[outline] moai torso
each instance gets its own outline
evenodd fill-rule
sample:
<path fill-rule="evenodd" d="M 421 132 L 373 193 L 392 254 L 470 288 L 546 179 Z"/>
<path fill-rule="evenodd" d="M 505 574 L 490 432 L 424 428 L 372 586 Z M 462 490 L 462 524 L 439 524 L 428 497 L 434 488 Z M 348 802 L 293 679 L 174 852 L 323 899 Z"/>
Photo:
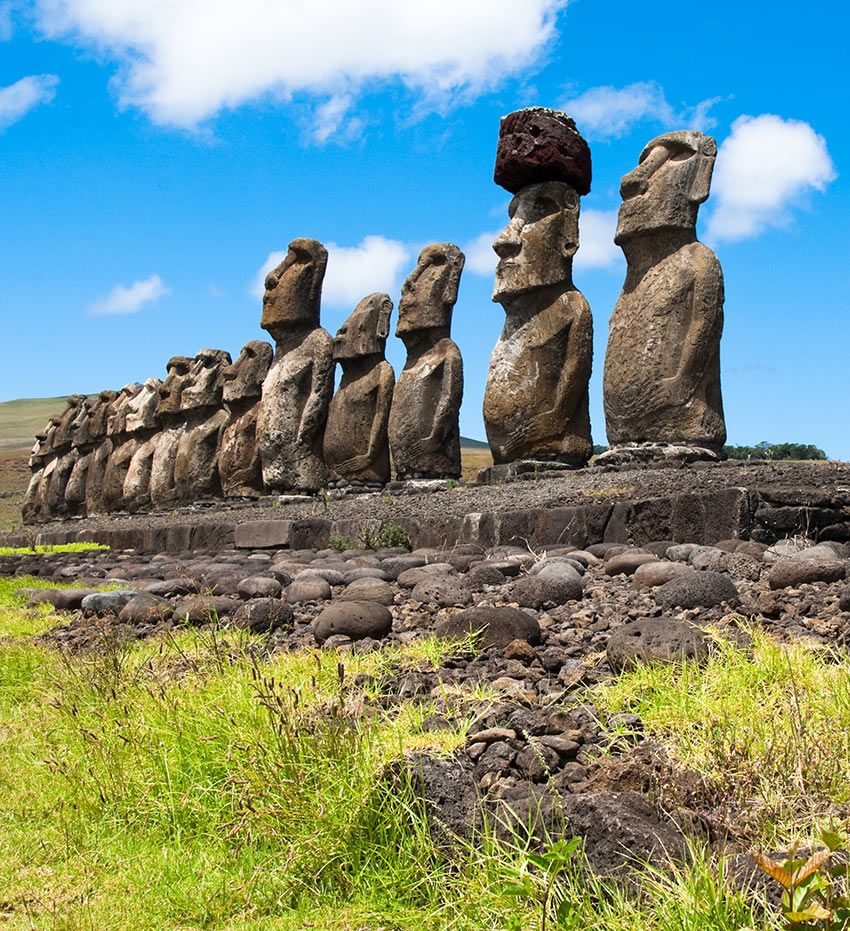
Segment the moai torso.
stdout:
<path fill-rule="evenodd" d="M 459 431 L 459 414 L 463 393 L 463 369 L 460 351 L 449 335 L 452 315 L 465 258 L 457 247 L 449 242 L 429 245 L 421 253 L 416 267 L 403 286 L 396 332 L 407 348 L 407 360 L 394 388 L 389 421 L 389 441 L 397 477 L 401 479 L 441 479 L 458 478 L 461 473 Z"/>
<path fill-rule="evenodd" d="M 112 449 L 112 440 L 107 434 L 109 415 L 118 396 L 117 392 L 108 390 L 100 393 L 98 401 L 94 405 L 90 416 L 89 427 L 92 445 L 92 450 L 86 471 L 85 482 L 85 510 L 88 515 L 103 513 L 103 483 L 105 471 Z"/>
<path fill-rule="evenodd" d="M 218 458 L 218 468 L 223 496 L 255 497 L 263 493 L 262 472 L 257 437 L 257 422 L 262 386 L 272 361 L 273 351 L 269 344 L 260 339 L 246 344 L 235 362 L 224 370 L 224 400 L 230 410 L 228 421 L 222 434 Z"/>
<path fill-rule="evenodd" d="M 674 132 L 655 138 L 644 149 L 638 167 L 623 178 L 616 241 L 623 249 L 628 263 L 626 282 L 611 319 L 604 377 L 604 399 L 608 437 L 611 444 L 667 444 L 721 456 L 726 435 L 720 384 L 720 341 L 722 332 L 724 295 L 722 271 L 714 253 L 696 240 L 695 227 L 698 207 L 708 196 L 716 149 L 714 140 L 697 132 Z"/>
<path fill-rule="evenodd" d="M 393 304 L 388 295 L 377 292 L 361 301 L 336 336 L 333 345 L 334 360 L 341 364 L 343 372 L 339 387 L 331 402 L 324 440 L 324 458 L 333 478 L 372 484 L 385 484 L 390 478 L 390 461 L 388 437 L 388 424 L 395 380 L 392 367 L 384 358 L 384 348 Z"/>
<path fill-rule="evenodd" d="M 217 459 L 220 437 L 229 415 L 222 405 L 224 382 L 223 371 L 232 361 L 229 353 L 219 350 L 204 349 L 196 355 L 192 370 L 192 384 L 184 390 L 181 399 L 181 409 L 186 419 L 186 428 L 179 438 L 174 469 L 175 485 L 179 501 L 190 501 L 220 493 L 217 465 Z"/>
<path fill-rule="evenodd" d="M 123 387 L 112 407 L 107 424 L 107 433 L 112 441 L 112 447 L 105 469 L 103 477 L 102 506 L 106 514 L 124 509 L 124 485 L 131 460 L 137 445 L 136 438 L 127 430 L 127 420 L 134 399 L 142 390 L 142 385 L 134 384 Z"/>
<path fill-rule="evenodd" d="M 85 511 L 85 480 L 92 449 L 91 430 L 91 413 L 95 403 L 85 397 L 72 427 L 71 438 L 72 457 L 70 470 L 64 489 L 64 500 L 65 512 L 70 515 L 82 515 Z"/>
<path fill-rule="evenodd" d="M 53 442 L 56 459 L 51 474 L 46 500 L 47 512 L 50 517 L 64 516 L 68 510 L 65 501 L 65 490 L 75 463 L 79 455 L 73 443 L 74 431 L 80 419 L 86 413 L 84 405 L 86 400 L 85 395 L 72 395 L 68 400 L 68 406 L 58 419 L 58 423 Z"/>
<path fill-rule="evenodd" d="M 328 410 L 333 390 L 332 338 L 319 324 L 321 289 L 327 262 L 327 251 L 316 240 L 301 239 L 293 241 L 283 262 L 267 276 L 261 325 L 276 339 L 275 357 L 264 383 L 257 421 L 257 441 L 261 459 L 264 486 L 271 491 L 316 492 L 326 483 L 327 475 L 322 449 Z"/>

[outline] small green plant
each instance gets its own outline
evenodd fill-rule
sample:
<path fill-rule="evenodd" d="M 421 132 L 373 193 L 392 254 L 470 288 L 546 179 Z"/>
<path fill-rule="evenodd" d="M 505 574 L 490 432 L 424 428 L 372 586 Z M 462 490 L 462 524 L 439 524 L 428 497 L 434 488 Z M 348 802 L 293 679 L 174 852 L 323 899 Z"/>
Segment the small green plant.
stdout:
<path fill-rule="evenodd" d="M 373 528 L 369 528 L 368 532 L 372 535 L 372 541 L 368 544 L 368 548 L 379 549 L 398 547 L 410 548 L 411 542 L 409 535 L 403 526 L 394 521 L 388 521 L 381 524 L 380 528 L 375 535 Z"/>
<path fill-rule="evenodd" d="M 556 926 L 566 922 L 572 912 L 572 904 L 559 887 L 559 880 L 571 863 L 582 845 L 579 837 L 552 843 L 542 854 L 527 854 L 520 867 L 518 874 L 505 884 L 503 891 L 505 895 L 533 902 L 539 911 L 541 920 L 540 931 L 546 931 L 550 926 L 550 918 L 556 922 Z M 521 916 L 511 916 L 506 931 L 523 931 L 523 922 Z"/>
<path fill-rule="evenodd" d="M 782 887 L 781 910 L 786 927 L 795 931 L 842 931 L 850 927 L 850 898 L 846 882 L 850 874 L 850 864 L 838 852 L 847 846 L 848 837 L 843 830 L 830 829 L 821 832 L 820 838 L 827 848 L 804 858 L 798 858 L 794 849 L 784 862 L 779 862 L 758 851 L 751 853 L 758 868 Z"/>
<path fill-rule="evenodd" d="M 446 488 L 449 490 L 453 490 L 459 487 L 460 483 L 455 479 L 449 479 L 446 483 Z"/>
<path fill-rule="evenodd" d="M 329 547 L 334 550 L 341 553 L 351 550 L 360 548 L 361 544 L 360 542 L 351 538 L 340 535 L 333 535 L 329 541 Z"/>
<path fill-rule="evenodd" d="M 45 545 L 35 544 L 23 547 L 0 547 L 0 556 L 27 555 L 44 555 L 56 553 L 74 553 L 94 551 L 107 551 L 111 548 L 105 544 L 87 543 L 80 543 Z"/>

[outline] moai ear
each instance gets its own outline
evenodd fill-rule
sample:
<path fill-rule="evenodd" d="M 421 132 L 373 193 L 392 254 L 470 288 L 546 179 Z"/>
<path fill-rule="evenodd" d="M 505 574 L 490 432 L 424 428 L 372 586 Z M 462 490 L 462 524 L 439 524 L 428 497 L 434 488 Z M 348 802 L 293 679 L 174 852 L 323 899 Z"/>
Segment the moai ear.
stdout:
<path fill-rule="evenodd" d="M 392 300 L 387 296 L 381 303 L 377 326 L 376 334 L 379 339 L 384 339 L 388 338 L 389 332 L 390 317 L 394 306 Z"/>
<path fill-rule="evenodd" d="M 695 175 L 689 193 L 689 199 L 691 203 L 700 204 L 706 201 L 709 195 L 716 155 L 716 145 L 707 151 L 701 151 L 697 155 L 698 162 Z"/>
<path fill-rule="evenodd" d="M 447 256 L 450 269 L 445 291 L 445 301 L 447 305 L 453 307 L 457 300 L 460 280 L 465 262 L 465 254 L 458 248 L 454 245 L 451 251 Z"/>

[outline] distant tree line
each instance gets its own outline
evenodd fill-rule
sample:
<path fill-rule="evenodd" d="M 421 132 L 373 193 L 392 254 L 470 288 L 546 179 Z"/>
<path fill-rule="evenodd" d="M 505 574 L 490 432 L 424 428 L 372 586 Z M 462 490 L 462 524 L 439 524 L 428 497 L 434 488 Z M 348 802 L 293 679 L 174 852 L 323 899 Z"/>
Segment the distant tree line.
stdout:
<path fill-rule="evenodd" d="M 730 459 L 747 459 L 751 458 L 773 460 L 827 460 L 827 455 L 823 450 L 811 444 L 793 443 L 774 443 L 762 442 L 752 446 L 725 446 L 725 452 Z"/>
<path fill-rule="evenodd" d="M 750 459 L 783 460 L 827 460 L 827 455 L 823 450 L 811 444 L 791 443 L 775 443 L 762 442 L 752 446 L 724 446 L 725 452 L 728 458 L 737 460 Z M 602 445 L 594 445 L 593 454 L 598 455 L 606 451 L 609 447 Z"/>

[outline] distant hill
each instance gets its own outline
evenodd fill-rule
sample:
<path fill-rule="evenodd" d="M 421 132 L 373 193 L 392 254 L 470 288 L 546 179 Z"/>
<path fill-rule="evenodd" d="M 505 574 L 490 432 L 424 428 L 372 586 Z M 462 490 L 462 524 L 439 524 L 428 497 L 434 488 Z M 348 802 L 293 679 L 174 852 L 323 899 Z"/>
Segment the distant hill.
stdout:
<path fill-rule="evenodd" d="M 8 451 L 31 450 L 36 433 L 43 429 L 50 417 L 59 413 L 65 408 L 66 396 L 50 398 L 31 398 L 0 402 L 0 451 Z M 461 445 L 464 450 L 488 450 L 487 443 L 461 436 Z"/>

